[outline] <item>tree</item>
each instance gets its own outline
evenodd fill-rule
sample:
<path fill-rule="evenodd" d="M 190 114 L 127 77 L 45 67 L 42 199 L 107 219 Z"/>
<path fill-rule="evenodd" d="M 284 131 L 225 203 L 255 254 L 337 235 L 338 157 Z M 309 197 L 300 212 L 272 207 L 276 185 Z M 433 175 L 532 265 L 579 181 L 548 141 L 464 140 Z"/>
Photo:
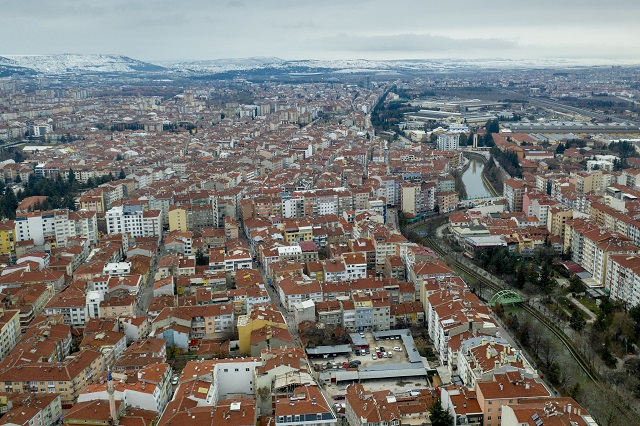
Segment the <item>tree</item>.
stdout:
<path fill-rule="evenodd" d="M 68 179 L 69 183 L 73 184 L 76 180 L 75 174 L 73 170 L 70 167 L 68 174 Z"/>
<path fill-rule="evenodd" d="M 1 212 L 3 216 L 12 220 L 15 219 L 16 214 L 16 210 L 19 204 L 18 200 L 12 188 L 10 187 L 6 189 L 4 196 L 1 201 L 0 208 L 1 208 Z"/>
<path fill-rule="evenodd" d="M 586 323 L 584 317 L 580 311 L 579 313 L 577 309 L 573 309 L 571 317 L 569 323 L 570 321 L 570 327 L 577 331 L 579 331 L 583 329 Z"/>
<path fill-rule="evenodd" d="M 429 409 L 429 413 L 432 426 L 449 426 L 453 425 L 454 421 L 453 415 L 449 411 L 445 411 L 442 406 L 440 398 L 437 398 Z"/>
<path fill-rule="evenodd" d="M 121 180 L 125 179 L 126 177 L 126 172 L 125 174 L 124 169 L 121 168 L 119 173 L 119 177 L 117 177 Z"/>
<path fill-rule="evenodd" d="M 198 248 L 195 255 L 196 263 L 197 266 L 201 266 L 208 265 L 209 263 L 209 258 L 206 256 L 201 248 Z"/>
<path fill-rule="evenodd" d="M 548 293 L 552 290 L 553 286 L 553 281 L 551 277 L 552 273 L 551 267 L 549 263 L 545 261 L 542 265 L 539 277 L 538 283 L 543 292 Z"/>
<path fill-rule="evenodd" d="M 514 285 L 517 289 L 523 289 L 525 284 L 526 284 L 526 272 L 523 264 L 519 264 L 516 269 L 516 273 Z"/>

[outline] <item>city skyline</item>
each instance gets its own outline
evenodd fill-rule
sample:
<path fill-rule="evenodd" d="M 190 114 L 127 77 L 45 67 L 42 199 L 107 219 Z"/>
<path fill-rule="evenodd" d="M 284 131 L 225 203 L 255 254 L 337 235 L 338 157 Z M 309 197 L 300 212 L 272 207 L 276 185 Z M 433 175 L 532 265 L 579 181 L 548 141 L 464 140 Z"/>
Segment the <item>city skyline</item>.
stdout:
<path fill-rule="evenodd" d="M 568 59 L 591 62 L 638 63 L 637 47 L 640 31 L 632 20 L 640 11 L 640 5 L 630 1 L 619 0 L 604 7 L 601 3 L 572 1 L 559 4 L 545 1 L 534 4 L 519 4 L 517 10 L 508 2 L 495 2 L 488 6 L 469 1 L 446 4 L 405 1 L 396 2 L 392 7 L 381 1 L 324 1 L 321 6 L 283 0 L 277 0 L 255 4 L 239 1 L 217 2 L 191 1 L 187 6 L 168 0 L 151 3 L 118 1 L 101 4 L 65 0 L 60 2 L 2 2 L 4 18 L 0 34 L 4 41 L 0 55 L 25 55 L 75 53 L 117 54 L 152 62 L 276 56 L 285 59 L 371 59 L 378 60 L 411 59 L 501 58 L 516 59 Z"/>

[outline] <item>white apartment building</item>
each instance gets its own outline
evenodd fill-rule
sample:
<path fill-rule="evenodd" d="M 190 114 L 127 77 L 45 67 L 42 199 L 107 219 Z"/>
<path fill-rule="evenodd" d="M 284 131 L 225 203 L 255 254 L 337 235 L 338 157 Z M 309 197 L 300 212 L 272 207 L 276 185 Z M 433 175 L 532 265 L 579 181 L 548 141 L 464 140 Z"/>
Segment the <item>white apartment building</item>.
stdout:
<path fill-rule="evenodd" d="M 605 282 L 605 289 L 609 289 L 611 298 L 622 303 L 628 308 L 636 306 L 640 304 L 640 255 L 634 255 L 621 254 L 617 255 L 611 255 L 608 260 L 607 275 Z"/>
<path fill-rule="evenodd" d="M 75 212 L 64 209 L 54 211 L 18 213 L 15 222 L 16 242 L 33 240 L 35 245 L 44 245 L 46 241 L 54 241 L 59 246 L 66 246 L 69 237 L 80 237 L 88 239 L 91 244 L 96 244 L 98 239 L 97 220 L 97 216 L 96 212 L 82 211 Z"/>
<path fill-rule="evenodd" d="M 172 371 L 171 367 L 167 363 L 149 365 L 132 374 L 137 374 L 138 382 L 127 383 L 127 374 L 116 373 L 112 373 L 114 386 L 114 397 L 116 401 L 123 401 L 127 406 L 138 407 L 142 409 L 162 413 L 168 403 L 172 393 L 171 379 Z M 78 397 L 78 402 L 97 400 L 108 400 L 107 385 L 106 381 L 89 385 Z"/>
<path fill-rule="evenodd" d="M 458 133 L 449 132 L 443 133 L 438 135 L 437 140 L 437 144 L 438 150 L 443 151 L 453 151 L 459 149 L 459 144 L 460 134 Z"/>
<path fill-rule="evenodd" d="M 103 274 L 114 276 L 123 276 L 131 274 L 131 270 L 132 262 L 113 262 L 111 263 L 107 263 L 103 268 Z"/>
<path fill-rule="evenodd" d="M 4 308 L 0 308 L 0 359 L 4 359 L 16 345 L 21 336 L 20 319 L 20 310 L 5 310 Z"/>
<path fill-rule="evenodd" d="M 282 214 L 284 218 L 295 218 L 304 216 L 304 200 L 300 197 L 291 197 L 293 198 L 283 199 L 282 202 Z"/>
<path fill-rule="evenodd" d="M 160 210 L 150 210 L 144 211 L 142 206 L 137 205 L 135 206 L 114 206 L 106 212 L 107 230 L 108 234 L 122 234 L 127 233 L 134 237 L 156 237 L 160 238 L 162 234 L 162 215 Z"/>
<path fill-rule="evenodd" d="M 44 245 L 46 239 L 51 239 L 55 237 L 55 216 L 53 211 L 47 212 L 37 212 L 17 213 L 15 221 L 15 226 L 16 242 L 31 240 L 33 240 L 35 245 Z"/>

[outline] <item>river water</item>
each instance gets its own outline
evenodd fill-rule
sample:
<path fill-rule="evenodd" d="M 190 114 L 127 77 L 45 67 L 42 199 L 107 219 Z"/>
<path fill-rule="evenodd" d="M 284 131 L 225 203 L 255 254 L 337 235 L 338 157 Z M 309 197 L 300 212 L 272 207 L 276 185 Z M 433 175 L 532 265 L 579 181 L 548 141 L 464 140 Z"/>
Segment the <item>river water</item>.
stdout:
<path fill-rule="evenodd" d="M 491 194 L 489 190 L 486 186 L 481 176 L 484 166 L 483 162 L 474 158 L 471 158 L 469 166 L 462 176 L 462 180 L 465 186 L 468 199 L 487 197 L 491 197 Z"/>

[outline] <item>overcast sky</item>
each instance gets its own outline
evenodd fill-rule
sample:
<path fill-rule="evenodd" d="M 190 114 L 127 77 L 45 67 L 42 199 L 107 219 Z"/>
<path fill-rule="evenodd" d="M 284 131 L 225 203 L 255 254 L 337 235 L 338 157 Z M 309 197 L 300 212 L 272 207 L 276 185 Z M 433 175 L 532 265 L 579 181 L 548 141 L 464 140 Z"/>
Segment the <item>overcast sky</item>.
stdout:
<path fill-rule="evenodd" d="M 523 58 L 593 58 L 640 62 L 640 1 L 636 0 L 539 0 L 526 2 L 495 0 L 490 2 L 478 0 L 439 1 L 423 0 L 230 0 L 0 0 L 0 54 L 98 53 L 120 54 L 147 61 L 192 60 L 261 56 L 275 56 L 285 59 L 334 59 Z"/>

